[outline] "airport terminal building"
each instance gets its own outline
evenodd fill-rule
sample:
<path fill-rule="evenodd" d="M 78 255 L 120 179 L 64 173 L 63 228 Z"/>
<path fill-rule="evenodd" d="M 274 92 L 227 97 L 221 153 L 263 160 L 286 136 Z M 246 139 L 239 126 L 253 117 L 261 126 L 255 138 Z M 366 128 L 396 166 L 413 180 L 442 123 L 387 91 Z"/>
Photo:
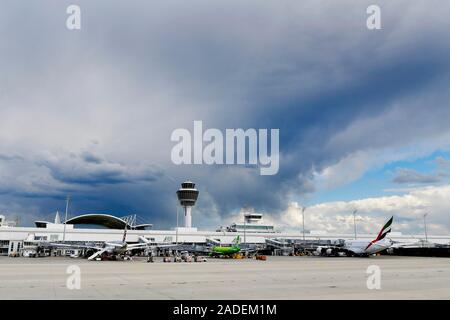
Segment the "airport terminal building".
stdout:
<path fill-rule="evenodd" d="M 0 215 L 0 255 L 26 255 L 28 251 L 35 250 L 39 242 L 56 242 L 60 241 L 71 242 L 101 242 L 122 241 L 125 227 L 127 231 L 126 241 L 131 243 L 138 242 L 141 235 L 153 243 L 202 244 L 229 245 L 239 234 L 242 243 L 278 246 L 282 246 L 286 243 L 294 243 L 312 241 L 336 241 L 341 239 L 348 240 L 356 238 L 354 234 L 347 234 L 329 233 L 324 231 L 292 232 L 276 232 L 275 227 L 269 224 L 264 224 L 262 214 L 251 211 L 244 214 L 243 222 L 236 222 L 225 228 L 221 228 L 215 231 L 199 230 L 192 226 L 191 211 L 198 197 L 199 192 L 192 181 L 185 181 L 177 192 L 180 204 L 184 209 L 185 223 L 183 227 L 178 227 L 171 230 L 154 230 L 152 224 L 137 224 L 135 219 L 128 217 L 120 218 L 109 214 L 97 213 L 78 215 L 62 223 L 58 212 L 53 222 L 45 221 L 35 221 L 35 227 L 19 227 L 12 222 L 6 220 L 4 216 Z M 416 243 L 420 240 L 425 240 L 425 235 L 404 235 L 398 232 L 391 232 L 388 237 L 394 241 L 405 243 Z M 445 244 L 450 244 L 450 235 L 443 236 L 427 235 L 428 243 Z M 376 238 L 377 234 L 357 234 L 357 238 L 363 240 L 372 240 Z"/>
<path fill-rule="evenodd" d="M 34 247 L 40 242 L 55 242 L 59 241 L 78 242 L 94 242 L 117 241 L 122 240 L 125 226 L 127 227 L 127 242 L 139 242 L 139 236 L 143 236 L 152 242 L 159 243 L 208 244 L 210 243 L 229 245 L 236 236 L 240 235 L 242 243 L 261 244 L 284 242 L 293 242 L 307 240 L 325 240 L 354 239 L 354 234 L 340 234 L 314 231 L 293 233 L 274 232 L 274 227 L 255 221 L 254 212 L 245 217 L 246 223 L 235 223 L 222 230 L 210 231 L 182 227 L 171 230 L 153 230 L 150 225 L 129 225 L 124 219 L 106 214 L 87 214 L 68 219 L 67 224 L 42 221 L 35 221 L 36 227 L 19 227 L 8 225 L 0 226 L 0 255 L 10 255 L 14 253 L 23 253 Z M 416 242 L 420 239 L 424 239 L 425 235 L 404 235 L 394 232 L 389 235 L 392 240 L 407 243 Z M 438 236 L 428 235 L 428 242 L 443 244 L 450 244 L 450 236 Z M 371 240 L 375 238 L 376 234 L 357 234 L 358 239 Z M 83 228 L 83 225 L 99 225 L 99 228 Z M 262 214 L 257 216 L 262 218 Z"/>

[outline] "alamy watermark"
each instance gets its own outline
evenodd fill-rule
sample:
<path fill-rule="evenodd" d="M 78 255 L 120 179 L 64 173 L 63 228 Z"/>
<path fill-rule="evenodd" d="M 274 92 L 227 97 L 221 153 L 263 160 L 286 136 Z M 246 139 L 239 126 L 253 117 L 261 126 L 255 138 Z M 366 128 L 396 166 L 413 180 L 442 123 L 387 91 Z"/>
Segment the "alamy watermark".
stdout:
<path fill-rule="evenodd" d="M 69 274 L 69 275 L 66 281 L 66 285 L 67 289 L 72 290 L 80 290 L 81 288 L 81 268 L 77 265 L 69 265 L 66 270 L 66 273 Z"/>
<path fill-rule="evenodd" d="M 66 20 L 66 25 L 67 29 L 72 30 L 80 30 L 81 28 L 81 10 L 80 6 L 76 5 L 71 5 L 67 7 L 66 12 L 69 15 Z"/>
<path fill-rule="evenodd" d="M 81 9 L 79 5 L 71 4 L 66 9 L 66 13 L 69 15 L 66 20 L 66 25 L 67 29 L 72 30 L 81 30 Z M 368 16 L 366 21 L 366 25 L 369 30 L 377 30 L 381 29 L 381 8 L 377 5 L 373 4 L 367 7 L 366 12 L 369 16 Z"/>
<path fill-rule="evenodd" d="M 175 129 L 171 135 L 171 141 L 178 142 L 172 149 L 171 154 L 171 159 L 174 164 L 179 165 L 183 164 L 230 165 L 234 164 L 243 165 L 255 165 L 259 166 L 261 175 L 274 175 L 278 173 L 279 167 L 279 129 L 255 129 L 251 128 L 247 129 L 226 129 L 224 135 L 220 129 L 210 128 L 203 132 L 203 121 L 194 121 L 193 135 L 189 130 L 183 128 Z"/>
<path fill-rule="evenodd" d="M 381 270 L 379 266 L 375 265 L 371 265 L 366 269 L 366 273 L 368 276 L 366 283 L 368 289 L 371 290 L 375 290 L 373 289 L 380 290 L 381 288 Z"/>
<path fill-rule="evenodd" d="M 366 9 L 366 13 L 369 15 L 366 21 L 366 25 L 369 30 L 377 30 L 381 29 L 381 10 L 379 6 L 377 5 L 371 5 Z"/>

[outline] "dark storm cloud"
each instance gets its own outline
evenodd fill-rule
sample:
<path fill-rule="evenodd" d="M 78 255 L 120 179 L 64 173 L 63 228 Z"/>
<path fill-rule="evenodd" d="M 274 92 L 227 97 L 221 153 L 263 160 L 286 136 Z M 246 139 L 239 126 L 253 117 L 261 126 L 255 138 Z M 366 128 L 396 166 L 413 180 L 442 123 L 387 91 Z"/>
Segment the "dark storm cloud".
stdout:
<path fill-rule="evenodd" d="M 441 178 L 435 175 L 429 174 L 425 174 L 418 172 L 415 170 L 403 168 L 398 168 L 400 169 L 397 169 L 396 177 L 392 180 L 394 183 L 403 184 L 430 184 L 437 183 L 441 181 Z"/>
<path fill-rule="evenodd" d="M 150 168 L 128 166 L 115 162 L 108 161 L 88 152 L 84 152 L 79 155 L 73 153 L 68 157 L 53 157 L 49 159 L 45 159 L 37 163 L 49 169 L 52 177 L 61 182 L 67 184 L 78 184 L 91 186 L 115 184 L 127 183 L 148 182 L 154 181 L 160 177 L 162 173 Z"/>
<path fill-rule="evenodd" d="M 81 156 L 84 161 L 90 163 L 100 164 L 104 161 L 102 159 L 97 156 L 93 154 L 88 152 L 84 152 Z"/>
<path fill-rule="evenodd" d="M 23 158 L 19 156 L 12 155 L 8 155 L 0 154 L 0 161 L 19 161 L 23 160 Z"/>
<path fill-rule="evenodd" d="M 235 1 L 145 2 L 77 1 L 82 10 L 82 30 L 71 32 L 65 28 L 65 10 L 70 1 L 21 3 L 11 0 L 0 10 L 0 24 L 2 73 L 8 77 L 0 77 L 0 140 L 1 154 L 18 154 L 30 163 L 17 171 L 18 180 L 11 175 L 3 181 L 3 190 L 20 190 L 36 194 L 45 189 L 60 195 L 70 191 L 74 196 L 74 210 L 87 211 L 137 212 L 165 226 L 172 225 L 176 190 L 183 179 L 192 178 L 202 191 L 197 209 L 199 215 L 212 222 L 247 204 L 265 212 L 280 212 L 290 198 L 315 191 L 314 175 L 355 153 L 376 153 L 390 147 L 400 149 L 421 140 L 439 146 L 438 138 L 449 133 L 450 109 L 447 104 L 449 44 L 446 40 L 449 23 L 445 13 L 446 1 L 433 6 L 427 2 L 381 1 L 383 13 L 383 30 L 369 32 L 365 26 L 367 1 L 267 1 Z M 259 176 L 257 169 L 236 167 L 176 166 L 170 162 L 170 133 L 177 128 L 192 128 L 192 120 L 203 120 L 206 127 L 227 128 L 280 128 L 280 173 L 271 177 Z M 37 200 L 33 204 L 49 213 L 58 202 Z M 92 139 L 100 142 L 95 152 L 83 151 Z M 30 200 L 15 196 L 13 200 L 22 204 Z"/>

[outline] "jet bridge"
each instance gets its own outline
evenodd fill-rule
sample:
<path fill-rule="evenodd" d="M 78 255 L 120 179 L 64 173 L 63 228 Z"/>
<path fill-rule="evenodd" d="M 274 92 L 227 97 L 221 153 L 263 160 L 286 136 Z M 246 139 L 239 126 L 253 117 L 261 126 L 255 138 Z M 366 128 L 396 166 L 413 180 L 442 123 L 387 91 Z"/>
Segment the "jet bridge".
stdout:
<path fill-rule="evenodd" d="M 284 255 L 284 256 L 292 254 L 294 250 L 294 248 L 291 243 L 290 243 L 283 239 L 271 238 L 266 238 L 265 241 L 267 248 L 272 250 L 272 252 L 276 255 Z"/>

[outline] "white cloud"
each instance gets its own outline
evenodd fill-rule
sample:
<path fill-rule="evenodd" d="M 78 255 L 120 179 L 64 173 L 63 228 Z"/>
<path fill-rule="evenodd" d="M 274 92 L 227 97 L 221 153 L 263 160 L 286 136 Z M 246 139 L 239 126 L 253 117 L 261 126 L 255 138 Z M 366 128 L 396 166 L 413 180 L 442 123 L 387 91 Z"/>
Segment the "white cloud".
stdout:
<path fill-rule="evenodd" d="M 320 172 L 314 172 L 314 178 L 318 189 L 333 189 L 342 186 L 359 178 L 374 165 L 373 160 L 374 159 L 370 152 L 357 151 L 339 160 L 339 162 L 325 168 Z"/>
<path fill-rule="evenodd" d="M 357 209 L 358 230 L 367 233 L 376 233 L 385 220 L 394 215 L 393 231 L 419 234 L 423 232 L 422 214 L 428 212 L 428 228 L 431 234 L 448 234 L 450 230 L 449 226 L 450 214 L 450 185 L 445 186 L 427 187 L 414 189 L 403 195 L 398 195 L 373 198 L 368 198 L 350 201 L 341 201 L 322 203 L 308 207 L 305 212 L 305 229 L 310 230 L 325 230 L 331 232 L 338 232 L 353 233 L 353 210 Z M 292 201 L 285 212 L 280 213 L 280 219 L 275 222 L 282 228 L 300 230 L 302 225 L 301 214 L 298 203 Z"/>

